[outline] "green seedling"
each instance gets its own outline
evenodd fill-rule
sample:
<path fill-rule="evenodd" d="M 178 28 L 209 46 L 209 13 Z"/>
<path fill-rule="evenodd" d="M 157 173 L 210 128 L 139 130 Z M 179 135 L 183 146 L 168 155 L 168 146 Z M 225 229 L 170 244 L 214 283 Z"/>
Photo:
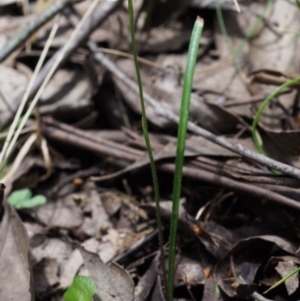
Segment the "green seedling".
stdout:
<path fill-rule="evenodd" d="M 27 189 L 20 189 L 22 190 L 17 190 L 11 193 L 8 199 L 9 204 L 11 204 L 14 208 L 19 209 L 28 209 L 36 207 L 45 204 L 47 200 L 45 196 L 41 195 L 37 195 L 33 197 L 32 198 L 32 194 L 31 190 Z"/>
<path fill-rule="evenodd" d="M 261 138 L 258 131 L 257 132 L 257 127 L 260 117 L 262 114 L 264 110 L 276 97 L 287 88 L 288 88 L 300 82 L 300 77 L 296 77 L 286 82 L 280 86 L 265 99 L 260 106 L 257 111 L 254 117 L 251 130 L 252 134 L 252 138 L 256 148 L 260 154 L 266 155 L 266 153 L 263 147 L 262 139 Z"/>
<path fill-rule="evenodd" d="M 72 284 L 67 290 L 64 294 L 63 297 L 64 301 L 91 301 L 96 290 L 96 286 L 94 282 L 90 277 L 82 276 L 75 276 Z"/>
<path fill-rule="evenodd" d="M 180 116 L 179 128 L 178 129 L 177 152 L 175 166 L 173 193 L 173 202 L 169 242 L 170 246 L 169 257 L 169 266 L 167 284 L 167 297 L 170 301 L 173 300 L 175 252 L 177 228 L 178 222 L 178 216 L 179 202 L 181 191 L 182 170 L 183 164 L 186 135 L 189 116 L 190 101 L 193 79 L 200 40 L 203 28 L 203 20 L 198 18 L 195 24 L 192 34 L 189 48 L 188 57 L 184 79 Z M 132 0 L 128 0 L 128 9 L 131 31 L 132 46 L 137 77 L 139 90 L 141 108 L 142 112 L 142 127 L 145 141 L 150 163 L 152 173 L 156 207 L 156 214 L 159 232 L 161 256 L 162 262 L 164 263 L 164 256 L 162 234 L 162 227 L 159 200 L 159 191 L 156 167 L 153 156 L 148 131 L 146 113 L 143 95 L 143 91 L 137 56 L 134 32 L 134 21 Z M 164 277 L 164 282 L 166 283 L 164 267 L 163 263 L 162 265 Z"/>
<path fill-rule="evenodd" d="M 169 242 L 169 253 L 168 276 L 168 289 L 169 301 L 173 300 L 174 279 L 175 269 L 175 261 L 176 241 L 178 222 L 179 203 L 181 194 L 182 174 L 182 170 L 184 162 L 184 154 L 188 121 L 189 119 L 190 103 L 192 88 L 194 74 L 201 36 L 203 28 L 203 20 L 198 17 L 195 23 L 191 37 L 190 42 L 186 66 L 184 74 L 183 86 L 181 102 L 180 117 L 177 138 L 177 147 L 175 163 L 175 169 L 173 187 L 172 213 L 171 220 Z"/>

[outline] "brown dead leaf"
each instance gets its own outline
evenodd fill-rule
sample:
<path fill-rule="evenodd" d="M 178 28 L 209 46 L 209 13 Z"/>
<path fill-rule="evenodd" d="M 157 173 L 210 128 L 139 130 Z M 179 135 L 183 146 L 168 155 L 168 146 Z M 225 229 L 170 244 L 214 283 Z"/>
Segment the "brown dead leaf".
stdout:
<path fill-rule="evenodd" d="M 279 0 L 272 3 L 266 11 L 263 20 L 257 28 L 253 36 L 244 46 L 237 58 L 245 72 L 264 69 L 283 74 L 298 74 L 298 70 L 299 60 L 298 51 L 300 43 L 300 36 L 285 31 L 297 31 L 300 25 L 299 14 L 299 10 L 296 5 L 294 7 L 284 0 Z M 229 38 L 231 49 L 235 49 L 257 21 L 258 16 L 264 11 L 266 2 L 250 1 L 248 7 L 239 14 L 232 12 L 223 11 L 224 21 Z M 274 90 L 273 86 L 257 84 L 251 84 L 251 93 L 258 94 L 268 95 Z M 282 106 L 287 109 L 291 107 L 295 97 L 295 91 L 292 93 L 280 95 L 278 98 Z M 229 54 L 228 48 L 225 40 L 219 31 L 217 39 L 218 47 L 222 56 Z M 233 111 L 237 110 L 244 110 L 244 115 L 251 117 L 254 113 L 250 109 L 251 106 L 240 107 L 232 108 Z M 280 119 L 273 118 L 271 129 L 280 129 Z M 243 97 L 248 94 L 242 93 L 238 93 Z M 270 110 L 266 108 L 265 113 L 270 113 Z"/>
<path fill-rule="evenodd" d="M 44 258 L 38 263 L 33 267 L 34 282 L 36 295 L 37 294 L 43 294 L 49 292 L 49 291 L 54 285 L 58 283 L 58 266 L 57 262 L 55 258 Z"/>
<path fill-rule="evenodd" d="M 127 301 L 133 299 L 134 288 L 134 284 L 131 278 L 127 272 L 118 265 L 114 263 L 112 263 L 109 265 L 104 264 L 98 255 L 87 251 L 82 248 L 79 249 L 81 253 L 84 261 L 85 266 L 89 272 L 90 276 L 94 281 L 96 285 L 96 291 L 95 295 L 102 300 L 109 301 Z"/>
<path fill-rule="evenodd" d="M 195 259 L 184 256 L 180 260 L 176 268 L 175 287 L 181 286 L 184 285 L 196 286 L 197 285 L 204 284 L 204 278 L 205 280 L 203 269 L 199 260 L 195 260 Z"/>
<path fill-rule="evenodd" d="M 31 248 L 31 258 L 33 263 L 35 264 L 39 262 L 45 258 L 55 258 L 57 262 L 60 269 L 63 270 L 63 268 L 67 261 L 72 251 L 72 248 L 70 244 L 58 238 L 50 238 L 44 237 L 44 239 L 40 240 L 40 244 Z"/>
<path fill-rule="evenodd" d="M 0 120 L 5 119 L 3 116 L 11 115 L 11 107 L 14 107 L 13 100 L 15 99 L 24 91 L 28 83 L 28 79 L 26 75 L 17 70 L 7 67 L 0 65 L 0 93 L 1 91 L 0 98 Z"/>
<path fill-rule="evenodd" d="M 300 147 L 299 143 L 300 135 L 300 130 L 296 130 L 284 131 L 273 130 L 269 128 L 261 126 L 271 139 L 284 150 L 290 154 L 291 155 L 295 156 L 299 156 L 300 154 Z"/>
<path fill-rule="evenodd" d="M 75 122 L 88 115 L 91 110 L 91 98 L 93 90 L 92 84 L 86 72 L 80 68 L 73 67 L 72 69 L 59 69 L 46 87 L 41 98 L 41 105 L 40 109 L 41 114 L 50 114 L 57 119 L 69 122 Z"/>
<path fill-rule="evenodd" d="M 159 275 L 156 279 L 156 280 L 153 292 L 151 297 L 151 301 L 166 301 L 163 291 L 161 278 Z"/>
<path fill-rule="evenodd" d="M 203 294 L 202 301 L 215 301 L 222 300 L 218 295 L 216 291 L 216 285 L 217 285 L 215 281 L 211 278 L 209 279 L 205 279 L 204 290 Z"/>
<path fill-rule="evenodd" d="M 241 240 L 226 254 L 222 260 L 220 260 L 215 269 L 215 277 L 218 284 L 227 295 L 231 297 L 237 296 L 238 291 L 233 288 L 232 283 L 234 283 L 231 261 L 231 257 L 234 264 L 235 273 L 242 277 L 245 282 L 244 286 L 253 284 L 254 279 L 259 268 L 265 259 L 267 259 L 270 254 L 269 253 L 272 249 L 274 245 L 291 254 L 296 254 L 297 250 L 297 247 L 287 240 L 277 236 L 267 235 L 262 236 L 256 236 Z"/>
<path fill-rule="evenodd" d="M 275 267 L 276 271 L 279 273 L 282 278 L 284 277 L 293 271 L 297 268 L 297 265 L 292 261 L 279 261 L 277 267 Z M 299 282 L 298 275 L 296 274 L 291 277 L 287 279 L 284 283 L 286 287 L 288 294 L 289 295 L 293 294 L 298 288 L 299 286 Z"/>
<path fill-rule="evenodd" d="M 159 264 L 159 256 L 161 255 L 157 255 L 153 260 L 151 264 L 151 265 L 146 272 L 140 279 L 135 289 L 134 294 L 135 296 L 134 301 L 142 301 L 146 300 L 154 286 L 157 277 L 157 273 Z"/>
<path fill-rule="evenodd" d="M 33 301 L 35 298 L 33 288 L 33 281 L 31 271 L 31 269 L 28 258 L 29 254 L 29 246 L 26 231 L 18 215 L 12 207 L 5 203 L 4 206 L 4 211 L 0 227 L 0 268 L 1 272 L 0 277 L 0 300 L 16 300 Z"/>
<path fill-rule="evenodd" d="M 284 256 L 272 256 L 269 260 L 264 269 L 264 273 L 262 277 L 262 279 L 259 279 L 259 283 L 266 286 L 270 287 L 282 279 L 282 277 L 286 276 L 286 274 L 282 276 L 282 275 L 277 272 L 275 272 L 276 268 L 277 267 L 278 267 L 280 262 L 284 263 L 288 262 L 293 263 L 294 267 L 300 264 L 300 258 L 295 256 L 290 255 L 286 255 Z"/>
<path fill-rule="evenodd" d="M 143 87 L 145 91 L 153 97 L 165 107 L 178 115 L 180 108 L 182 87 L 179 85 L 180 79 L 176 73 L 170 69 L 166 72 L 156 72 L 152 70 L 150 71 L 141 66 L 141 74 L 143 81 Z M 191 101 L 190 118 L 203 127 L 213 132 L 219 132 L 224 133 L 233 131 L 239 122 L 240 122 L 238 117 L 233 115 L 223 108 L 205 102 L 204 99 L 193 93 L 192 94 Z M 129 106 L 136 112 L 140 114 L 139 98 L 137 94 L 128 89 L 126 85 L 119 80 L 115 79 L 116 84 Z M 162 117 L 158 117 L 152 106 L 146 104 L 147 110 L 147 117 L 152 123 L 164 128 L 174 127 L 174 123 Z M 135 80 L 135 76 L 133 64 L 132 60 L 122 60 L 124 59 L 118 61 L 118 67 L 131 78 Z M 154 76 L 155 81 L 151 80 Z"/>
<path fill-rule="evenodd" d="M 82 220 L 82 216 L 79 209 L 76 205 L 72 197 L 72 195 L 68 195 L 64 200 L 59 200 L 56 202 L 50 202 L 44 205 L 35 208 L 34 211 L 40 221 L 51 227 L 58 227 L 66 229 L 70 229 L 81 226 Z"/>

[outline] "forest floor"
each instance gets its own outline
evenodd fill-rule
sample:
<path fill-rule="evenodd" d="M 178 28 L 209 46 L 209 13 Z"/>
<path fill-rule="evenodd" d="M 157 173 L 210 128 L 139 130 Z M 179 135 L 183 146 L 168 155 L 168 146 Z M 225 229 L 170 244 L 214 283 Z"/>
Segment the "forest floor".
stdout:
<path fill-rule="evenodd" d="M 2 200 L 0 230 L 0 300 L 22 301 L 60 301 L 76 275 L 90 276 L 96 286 L 94 300 L 111 301 L 162 301 L 166 299 L 156 220 L 153 184 L 141 123 L 141 111 L 132 53 L 127 1 L 110 1 L 40 0 L 32 1 L 0 0 L 0 119 L 2 151 L 0 158 Z M 233 1 L 182 0 L 152 1 L 134 1 L 136 21 L 136 37 L 151 143 L 158 172 L 166 268 L 176 151 L 177 121 L 180 111 L 182 84 L 191 32 L 198 15 L 205 21 L 199 50 L 192 91 L 189 130 L 186 144 L 177 239 L 174 300 L 205 301 L 230 300 L 291 301 L 300 299 L 298 272 L 269 293 L 264 292 L 299 266 L 300 208 L 300 92 L 300 6 L 298 0 L 238 1 L 240 13 Z M 261 105 L 278 87 L 293 79 L 292 85 L 282 86 L 264 109 L 258 120 L 257 133 L 264 155 L 260 154 L 253 139 L 252 123 Z M 16 143 L 7 149 L 5 142 L 16 115 L 17 126 L 25 122 Z M 35 80 L 31 81 L 36 66 L 53 33 L 49 50 Z M 29 103 L 36 100 L 27 122 L 24 116 Z M 27 93 L 29 101 L 16 114 L 22 99 Z"/>

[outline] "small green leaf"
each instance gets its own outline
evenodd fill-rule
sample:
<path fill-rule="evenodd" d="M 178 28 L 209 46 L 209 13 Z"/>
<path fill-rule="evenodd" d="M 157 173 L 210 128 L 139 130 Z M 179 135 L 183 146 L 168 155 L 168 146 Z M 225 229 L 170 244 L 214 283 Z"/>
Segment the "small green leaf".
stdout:
<path fill-rule="evenodd" d="M 75 276 L 72 284 L 64 294 L 63 297 L 64 301 L 91 301 L 92 298 L 96 290 L 96 286 L 94 282 L 90 277 L 82 276 Z"/>
<path fill-rule="evenodd" d="M 46 197 L 42 195 L 37 195 L 31 199 L 32 193 L 29 189 L 22 189 L 20 190 L 14 191 L 8 198 L 8 202 L 14 207 L 17 209 L 22 209 L 27 208 L 27 209 L 42 205 L 46 203 Z"/>
<path fill-rule="evenodd" d="M 46 203 L 47 201 L 46 197 L 42 195 L 36 195 L 36 196 L 30 199 L 23 201 L 23 202 L 16 205 L 15 208 L 19 209 L 23 208 L 27 208 L 27 209 L 42 205 Z"/>
<path fill-rule="evenodd" d="M 8 202 L 14 207 L 16 207 L 23 203 L 25 201 L 31 198 L 32 194 L 32 192 L 28 189 L 20 189 L 22 190 L 17 190 L 11 193 L 9 197 L 8 198 Z"/>

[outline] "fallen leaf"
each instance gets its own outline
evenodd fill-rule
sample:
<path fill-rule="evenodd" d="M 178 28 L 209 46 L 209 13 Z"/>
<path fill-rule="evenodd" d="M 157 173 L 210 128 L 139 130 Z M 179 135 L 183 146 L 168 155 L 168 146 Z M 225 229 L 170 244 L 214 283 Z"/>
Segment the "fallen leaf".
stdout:
<path fill-rule="evenodd" d="M 0 226 L 0 255 L 1 253 L 0 268 L 1 272 L 0 277 L 0 300 L 14 300 L 33 301 L 35 297 L 33 290 L 33 282 L 29 260 L 29 245 L 26 231 L 19 217 L 13 208 L 9 205 L 4 203 L 4 212 Z"/>
<path fill-rule="evenodd" d="M 280 275 L 283 278 L 293 271 L 297 268 L 297 265 L 292 261 L 279 261 L 277 266 L 275 268 L 276 270 Z M 298 274 L 296 274 L 291 277 L 287 279 L 284 283 L 287 290 L 288 294 L 289 295 L 293 294 L 298 288 L 299 287 L 299 283 Z"/>
<path fill-rule="evenodd" d="M 41 221 L 47 225 L 53 227 L 59 227 L 67 229 L 71 229 L 77 227 L 79 227 L 82 223 L 82 216 L 79 211 L 72 197 L 72 195 L 68 195 L 64 200 L 60 200 L 56 202 L 50 202 L 47 204 L 38 207 L 33 210 L 39 219 Z"/>
<path fill-rule="evenodd" d="M 54 258 L 44 258 L 33 267 L 34 283 L 35 289 L 35 293 L 39 295 L 48 292 L 54 285 L 58 283 L 59 279 L 58 278 L 58 267 L 57 260 Z"/>
<path fill-rule="evenodd" d="M 257 272 L 264 260 L 268 258 L 270 252 L 274 246 L 274 244 L 286 252 L 296 255 L 297 247 L 287 240 L 277 236 L 268 235 L 256 236 L 241 240 L 226 254 L 222 260 L 220 260 L 215 269 L 215 276 L 217 283 L 229 297 L 237 296 L 237 291 L 232 287 L 231 282 L 226 280 L 232 276 L 232 267 L 229 259 L 232 258 L 234 263 L 234 269 L 239 272 L 239 276 L 243 277 L 246 285 L 251 285 L 253 282 Z"/>
<path fill-rule="evenodd" d="M 118 265 L 114 263 L 107 265 L 103 263 L 98 255 L 87 251 L 82 248 L 79 249 L 81 253 L 84 261 L 85 266 L 88 270 L 91 277 L 94 281 L 96 285 L 96 291 L 95 295 L 101 300 L 110 301 L 126 301 L 133 300 L 134 292 L 134 284 L 131 278 L 127 272 Z"/>

